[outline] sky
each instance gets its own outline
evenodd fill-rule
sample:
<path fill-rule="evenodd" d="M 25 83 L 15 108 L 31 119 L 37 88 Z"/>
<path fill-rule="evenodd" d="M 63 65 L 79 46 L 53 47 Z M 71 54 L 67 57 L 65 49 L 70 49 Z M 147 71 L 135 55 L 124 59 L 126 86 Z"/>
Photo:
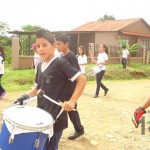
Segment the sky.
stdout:
<path fill-rule="evenodd" d="M 21 27 L 25 25 L 37 25 L 47 29 L 51 31 L 69 31 L 73 29 L 89 22 L 96 21 L 100 18 L 103 18 L 104 15 L 110 15 L 114 16 L 116 20 L 122 19 L 143 18 L 150 26 L 150 17 L 149 12 L 150 4 L 149 6 L 150 0 L 123 0 L 125 1 L 119 0 L 77 0 L 23 0 L 2 0 L 0 3 L 1 6 L 0 11 L 0 22 L 4 22 L 8 24 L 10 30 L 21 30 Z"/>

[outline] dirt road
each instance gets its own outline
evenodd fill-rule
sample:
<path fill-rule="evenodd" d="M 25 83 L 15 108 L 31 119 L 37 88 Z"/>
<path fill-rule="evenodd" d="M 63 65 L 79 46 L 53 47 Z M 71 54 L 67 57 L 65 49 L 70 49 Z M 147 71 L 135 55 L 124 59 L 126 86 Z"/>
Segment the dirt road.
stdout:
<path fill-rule="evenodd" d="M 59 145 L 59 150 L 150 150 L 150 132 L 148 132 L 148 124 L 146 124 L 146 134 L 141 136 L 141 125 L 139 128 L 135 129 L 131 121 L 131 117 L 134 111 L 144 100 L 149 93 L 150 95 L 150 80 L 134 80 L 132 81 L 104 81 L 108 88 L 110 89 L 107 96 L 103 96 L 103 91 L 100 92 L 100 97 L 96 99 L 92 98 L 95 93 L 95 86 L 96 86 L 95 82 L 87 83 L 86 87 L 83 94 L 80 98 L 78 102 L 78 108 L 80 115 L 82 123 L 85 128 L 85 134 L 77 139 L 73 141 L 67 139 L 68 135 L 74 130 L 72 125 L 69 120 L 69 128 L 65 129 Z M 7 106 L 11 105 L 15 98 L 21 95 L 23 93 L 7 93 L 4 99 L 0 99 L 0 114 Z M 146 115 L 146 120 L 150 119 L 150 117 Z"/>

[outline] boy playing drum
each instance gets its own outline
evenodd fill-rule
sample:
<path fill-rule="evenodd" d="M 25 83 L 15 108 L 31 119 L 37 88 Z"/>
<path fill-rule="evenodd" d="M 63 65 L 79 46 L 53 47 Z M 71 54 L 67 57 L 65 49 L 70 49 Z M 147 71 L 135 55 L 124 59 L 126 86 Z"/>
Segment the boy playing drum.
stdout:
<path fill-rule="evenodd" d="M 15 103 L 20 102 L 18 103 L 22 104 L 24 100 L 37 95 L 37 91 L 40 89 L 44 90 L 46 95 L 51 98 L 57 101 L 58 100 L 62 102 L 63 102 L 63 107 L 65 111 L 61 114 L 57 120 L 54 125 L 54 134 L 51 138 L 46 147 L 46 150 L 58 150 L 58 144 L 61 137 L 64 129 L 67 128 L 68 124 L 67 119 L 67 111 L 71 111 L 75 106 L 78 99 L 82 93 L 84 88 L 86 84 L 86 77 L 79 72 L 81 71 L 79 71 L 70 65 L 66 60 L 59 58 L 55 56 L 55 50 L 56 46 L 55 39 L 51 32 L 47 30 L 43 29 L 40 30 L 36 32 L 36 45 L 37 51 L 40 56 L 44 61 L 38 65 L 37 70 L 36 78 L 34 87 L 24 95 L 19 98 L 15 101 Z M 61 109 L 62 108 L 49 101 L 43 97 L 38 97 L 37 106 L 38 107 L 43 109 L 50 113 L 53 117 L 55 120 Z M 68 82 L 68 80 L 71 80 L 72 82 L 76 80 L 77 82 L 74 92 L 71 97 L 69 101 L 65 101 L 64 97 L 64 92 L 65 86 Z"/>

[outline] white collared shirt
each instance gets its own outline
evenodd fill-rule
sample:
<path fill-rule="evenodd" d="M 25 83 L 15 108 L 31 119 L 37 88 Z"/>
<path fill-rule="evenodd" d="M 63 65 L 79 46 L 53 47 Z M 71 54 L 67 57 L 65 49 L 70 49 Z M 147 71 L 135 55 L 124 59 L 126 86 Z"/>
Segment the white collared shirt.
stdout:
<path fill-rule="evenodd" d="M 97 64 L 101 67 L 101 70 L 106 70 L 106 65 L 102 64 L 104 65 L 100 64 L 101 63 L 103 62 L 103 63 L 108 60 L 108 56 L 104 51 L 103 53 L 99 53 L 98 56 Z"/>
<path fill-rule="evenodd" d="M 54 56 L 48 63 L 45 63 L 45 60 L 42 64 L 41 67 L 42 73 L 52 62 L 52 61 L 56 59 L 57 57 L 58 56 Z"/>
<path fill-rule="evenodd" d="M 122 52 L 122 57 L 127 59 L 129 52 L 127 49 L 123 49 Z"/>

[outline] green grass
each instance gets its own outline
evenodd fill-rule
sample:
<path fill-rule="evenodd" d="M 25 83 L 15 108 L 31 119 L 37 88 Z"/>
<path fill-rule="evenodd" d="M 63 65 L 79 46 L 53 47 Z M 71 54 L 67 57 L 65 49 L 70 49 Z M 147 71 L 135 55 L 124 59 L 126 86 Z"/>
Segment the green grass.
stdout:
<path fill-rule="evenodd" d="M 34 70 L 14 70 L 6 68 L 5 71 L 5 73 L 2 78 L 2 83 L 3 87 L 7 90 L 5 91 L 18 91 L 29 90 L 29 88 L 33 86 L 35 78 L 35 75 Z"/>
<path fill-rule="evenodd" d="M 125 69 L 123 69 L 121 64 L 109 64 L 111 65 L 107 65 L 106 72 L 104 78 L 104 79 L 109 80 L 127 80 L 138 79 L 142 79 L 147 78 L 145 79 L 150 79 L 150 65 L 148 64 L 149 65 L 136 64 L 132 64 Z M 88 73 L 89 74 L 84 74 L 87 76 L 88 80 L 95 80 L 95 75 L 92 75 L 92 73 L 89 73 L 91 69 L 91 68 L 95 66 L 94 64 L 89 64 L 91 65 L 87 65 L 86 69 Z"/>
<path fill-rule="evenodd" d="M 6 64 L 5 73 L 2 78 L 2 85 L 8 92 L 19 91 L 27 91 L 33 86 L 35 79 L 35 73 L 33 69 L 25 70 L 13 70 L 12 71 L 11 66 L 7 65 Z M 131 64 L 131 67 L 127 66 L 127 69 L 123 69 L 121 64 L 111 64 L 107 66 L 107 69 L 104 78 L 104 80 L 124 80 L 143 79 L 150 79 L 150 65 L 135 64 Z M 86 71 L 89 73 L 84 75 L 88 76 L 87 77 L 88 81 L 92 81 L 95 80 L 95 75 L 92 75 L 91 71 L 91 68 L 95 66 L 94 64 L 88 64 L 86 67 Z"/>

